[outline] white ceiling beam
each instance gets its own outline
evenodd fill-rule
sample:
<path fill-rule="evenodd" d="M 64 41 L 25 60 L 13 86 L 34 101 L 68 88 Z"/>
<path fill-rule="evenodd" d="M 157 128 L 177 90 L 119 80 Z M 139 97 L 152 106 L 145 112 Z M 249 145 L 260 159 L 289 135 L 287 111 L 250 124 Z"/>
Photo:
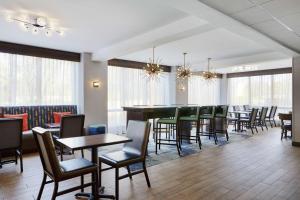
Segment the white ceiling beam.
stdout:
<path fill-rule="evenodd" d="M 102 49 L 93 53 L 93 60 L 103 61 L 122 56 L 156 46 L 168 43 L 174 41 L 189 37 L 202 33 L 210 31 L 214 29 L 214 27 L 210 25 L 205 21 L 193 16 L 189 16 L 153 30 L 149 32 L 145 33 L 129 39 Z"/>
<path fill-rule="evenodd" d="M 265 35 L 259 32 L 251 27 L 240 22 L 226 15 L 221 12 L 214 9 L 197 0 L 162 0 L 164 1 L 158 0 L 153 0 L 160 3 L 173 7 L 190 15 L 198 17 L 210 23 L 217 27 L 221 27 L 247 38 L 264 45 L 275 51 L 278 51 L 292 57 L 298 55 L 298 53 L 291 49 L 285 46 Z"/>
<path fill-rule="evenodd" d="M 251 64 L 277 60 L 286 59 L 290 57 L 286 55 L 279 52 L 266 52 L 264 53 L 254 54 L 250 55 L 223 59 L 213 60 L 212 59 L 211 64 L 214 69 L 229 67 L 243 65 L 247 65 Z M 194 64 L 192 68 L 193 71 L 200 71 L 204 69 L 207 65 L 207 61 L 199 61 Z"/>

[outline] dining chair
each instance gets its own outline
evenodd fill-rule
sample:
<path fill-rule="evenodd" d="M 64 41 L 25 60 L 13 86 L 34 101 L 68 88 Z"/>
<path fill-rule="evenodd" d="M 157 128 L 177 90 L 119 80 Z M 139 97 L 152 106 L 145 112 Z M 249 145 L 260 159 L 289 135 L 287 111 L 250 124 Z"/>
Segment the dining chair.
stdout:
<path fill-rule="evenodd" d="M 23 125 L 22 119 L 13 119 L 1 118 L 0 121 L 0 138 L 1 136 L 0 143 L 0 167 L 1 169 L 3 164 L 14 163 L 18 164 L 18 157 L 20 160 L 20 169 L 21 173 L 23 172 L 23 168 L 22 137 L 22 123 Z M 3 151 L 8 152 L 13 152 L 13 153 L 15 157 L 14 159 L 4 160 L 2 161 L 1 155 Z"/>
<path fill-rule="evenodd" d="M 133 141 L 125 144 L 124 145 L 122 150 L 109 153 L 105 154 L 99 156 L 99 171 L 105 171 L 111 169 L 115 169 L 115 196 L 116 200 L 120 199 L 119 198 L 119 180 L 129 177 L 132 181 L 132 176 L 140 173 L 144 173 L 148 187 L 151 187 L 146 167 L 146 156 L 148 143 L 149 139 L 150 129 L 151 126 L 149 122 L 141 121 L 135 121 L 131 120 L 128 122 L 127 133 L 127 137 Z M 131 172 L 130 165 L 137 164 L 142 162 L 142 169 Z M 121 176 L 119 174 L 119 169 L 124 167 L 127 169 L 128 174 Z M 109 168 L 102 169 L 102 162 L 111 167 L 107 167 Z M 101 180 L 101 176 L 99 179 Z"/>
<path fill-rule="evenodd" d="M 180 132 L 179 123 L 179 113 L 181 108 L 176 108 L 175 111 L 174 117 L 168 118 L 161 118 L 157 120 L 157 131 L 154 133 L 156 134 L 155 139 L 155 150 L 156 154 L 158 153 L 158 149 L 160 149 L 161 145 L 175 145 L 177 149 L 178 155 L 180 155 L 181 146 L 180 141 L 179 130 Z M 161 137 L 163 128 L 163 125 L 172 128 L 170 129 L 166 129 L 165 134 L 166 132 L 166 138 L 164 139 Z M 171 139 L 170 137 L 172 130 L 177 130 L 172 132 L 174 134 L 176 133 L 175 139 Z"/>
<path fill-rule="evenodd" d="M 257 119 L 258 109 L 254 108 L 253 108 L 250 114 L 250 116 L 247 120 L 247 118 L 242 118 L 238 121 L 242 124 L 242 128 L 245 127 L 249 129 L 251 129 L 252 134 L 254 134 L 253 129 L 255 129 L 258 134 L 256 119 Z"/>
<path fill-rule="evenodd" d="M 269 114 L 268 116 L 267 114 L 266 121 L 270 123 L 271 128 L 273 128 L 273 124 L 272 123 L 273 121 L 275 128 L 276 126 L 275 116 L 277 111 L 277 106 L 271 106 L 271 108 Z"/>
<path fill-rule="evenodd" d="M 250 105 L 243 105 L 243 110 L 245 111 L 249 111 L 250 109 Z"/>
<path fill-rule="evenodd" d="M 200 137 L 200 118 L 199 120 L 200 112 L 200 107 L 196 107 L 195 112 L 196 113 L 191 113 L 190 115 L 186 116 L 180 116 L 179 121 L 181 129 L 179 131 L 180 142 L 182 143 L 182 139 L 195 140 L 197 144 L 198 143 L 200 150 L 202 145 Z M 181 134 L 183 130 L 182 129 L 182 123 L 186 123 L 184 122 L 193 123 L 196 125 L 196 134 L 195 136 L 190 134 Z"/>
<path fill-rule="evenodd" d="M 268 107 L 262 107 L 262 108 L 259 114 L 259 117 L 257 117 L 257 126 L 260 126 L 263 132 L 263 129 L 264 131 L 263 127 L 266 127 L 267 131 L 268 129 L 266 122 L 266 118 L 268 110 Z"/>
<path fill-rule="evenodd" d="M 286 139 L 287 137 L 287 132 L 290 131 L 291 133 L 291 137 L 292 135 L 292 114 L 287 114 L 279 113 L 279 118 L 281 122 L 281 139 L 282 141 L 284 134 Z"/>
<path fill-rule="evenodd" d="M 83 176 L 89 174 L 94 174 L 94 176 L 98 176 L 97 175 L 98 166 L 95 164 L 83 158 L 77 158 L 59 162 L 59 161 L 56 155 L 54 142 L 51 133 L 45 129 L 38 127 L 32 129 L 33 133 L 38 149 L 41 161 L 43 168 L 43 176 L 42 183 L 36 200 L 40 200 L 44 189 L 45 184 L 54 183 L 54 188 L 51 200 L 55 200 L 57 196 L 59 196 L 81 189 L 92 186 L 94 193 L 92 197 L 92 195 L 82 194 L 76 195 L 76 197 L 87 197 L 91 200 L 97 197 L 98 187 L 98 179 L 89 183 L 85 183 L 81 180 L 81 185 L 70 188 L 60 191 L 58 191 L 59 183 L 63 181 L 79 177 L 83 180 Z M 51 180 L 47 181 L 48 176 Z"/>
<path fill-rule="evenodd" d="M 56 140 L 60 138 L 65 138 L 83 136 L 84 134 L 84 125 L 85 115 L 79 114 L 81 115 L 73 115 L 63 116 L 61 120 L 60 131 L 58 135 L 53 135 L 53 138 Z M 63 159 L 64 149 L 62 145 L 58 144 L 60 153 L 60 158 L 62 162 Z M 81 151 L 82 157 L 84 157 L 84 153 L 82 149 Z"/>

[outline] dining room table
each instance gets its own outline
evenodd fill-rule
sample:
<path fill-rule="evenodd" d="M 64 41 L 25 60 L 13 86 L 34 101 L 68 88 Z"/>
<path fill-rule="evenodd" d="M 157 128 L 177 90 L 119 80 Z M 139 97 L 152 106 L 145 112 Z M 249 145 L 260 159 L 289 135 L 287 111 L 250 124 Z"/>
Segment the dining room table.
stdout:
<path fill-rule="evenodd" d="M 72 150 L 92 149 L 91 150 L 91 161 L 96 164 L 98 165 L 98 148 L 100 147 L 119 144 L 124 143 L 130 142 L 133 140 L 127 137 L 115 134 L 110 133 L 106 133 L 106 134 L 95 135 L 83 136 L 67 138 L 62 138 L 57 140 L 60 144 Z M 104 191 L 104 187 L 102 186 L 101 179 L 101 170 L 98 170 L 97 176 L 96 177 L 93 173 L 92 178 L 92 179 L 95 183 L 97 178 L 99 180 L 98 185 L 99 190 L 98 194 L 98 198 L 102 198 L 115 199 L 114 195 L 105 194 Z M 75 195 L 76 197 L 81 196 L 88 196 L 82 193 L 79 193 Z M 93 194 L 95 188 L 93 186 Z"/>
<path fill-rule="evenodd" d="M 244 115 L 248 115 L 253 111 L 251 110 L 246 110 L 244 111 L 227 111 L 230 113 L 235 114 L 235 115 L 237 119 L 237 128 L 236 132 L 242 132 L 247 130 L 243 130 L 241 127 L 240 118 L 241 120 L 241 115 L 246 114 Z"/>

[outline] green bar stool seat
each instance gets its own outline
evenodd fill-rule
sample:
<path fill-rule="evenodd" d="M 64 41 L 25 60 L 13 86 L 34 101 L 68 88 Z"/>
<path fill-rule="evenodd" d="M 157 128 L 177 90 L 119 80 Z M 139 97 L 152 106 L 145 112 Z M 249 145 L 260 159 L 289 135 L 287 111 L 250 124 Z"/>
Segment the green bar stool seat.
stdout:
<path fill-rule="evenodd" d="M 182 123 L 186 122 L 195 123 L 196 125 L 196 136 L 188 135 L 181 134 L 182 132 L 182 130 L 180 130 L 180 143 L 181 141 L 181 144 L 183 139 L 194 140 L 199 144 L 199 148 L 201 149 L 201 141 L 199 133 L 200 131 L 199 132 L 200 123 L 199 119 L 200 111 L 200 107 L 198 107 L 197 106 L 196 111 L 195 115 L 194 113 L 190 115 L 186 116 L 181 116 L 179 120 L 182 125 Z M 179 126 L 182 127 L 181 125 Z"/>
<path fill-rule="evenodd" d="M 155 149 L 156 155 L 158 151 L 158 147 L 160 150 L 160 146 L 163 145 L 176 145 L 179 156 L 180 154 L 181 146 L 180 146 L 178 126 L 179 126 L 178 120 L 179 112 L 179 108 L 176 108 L 174 117 L 170 118 L 161 118 L 157 120 L 157 130 L 155 133 Z M 163 130 L 162 125 L 170 126 L 171 127 L 170 129 L 166 129 L 166 138 L 164 139 L 161 138 L 162 128 Z M 174 139 L 172 139 L 170 138 L 171 132 L 173 129 L 173 135 L 175 129 L 176 135 Z M 167 136 L 168 134 L 168 138 Z"/>

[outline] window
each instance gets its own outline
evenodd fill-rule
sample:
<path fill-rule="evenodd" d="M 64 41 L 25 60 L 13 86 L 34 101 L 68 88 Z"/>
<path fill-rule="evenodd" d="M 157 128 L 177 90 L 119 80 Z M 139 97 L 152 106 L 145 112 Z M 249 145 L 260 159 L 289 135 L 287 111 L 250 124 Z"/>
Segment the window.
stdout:
<path fill-rule="evenodd" d="M 278 112 L 286 112 L 291 110 L 292 106 L 292 74 L 277 74 L 275 75 L 253 76 L 249 77 L 229 78 L 228 81 L 228 103 L 232 105 L 241 105 L 264 106 L 270 106 L 274 105 L 278 106 Z"/>
<path fill-rule="evenodd" d="M 4 53 L 0 53 L 0 106 L 15 106 L 22 105 L 20 106 L 33 105 L 54 105 L 77 104 L 77 95 L 76 91 L 77 79 L 77 72 L 79 63 L 75 62 L 60 60 L 36 57 L 11 54 Z"/>
<path fill-rule="evenodd" d="M 169 85 L 170 73 L 163 73 L 158 80 L 151 80 L 147 79 L 145 75 L 143 70 L 139 69 L 124 68 L 122 67 L 109 66 L 108 69 L 108 128 L 110 132 L 114 132 L 121 133 L 125 131 L 126 125 L 126 112 L 124 112 L 122 108 L 123 106 L 144 105 L 169 105 L 169 92 L 170 94 Z"/>
<path fill-rule="evenodd" d="M 192 76 L 189 78 L 188 85 L 188 102 L 189 104 L 208 105 L 215 105 L 220 104 L 220 87 L 221 81 L 220 79 L 216 79 L 211 82 L 206 81 L 201 78 L 203 77 L 197 76 Z"/>

